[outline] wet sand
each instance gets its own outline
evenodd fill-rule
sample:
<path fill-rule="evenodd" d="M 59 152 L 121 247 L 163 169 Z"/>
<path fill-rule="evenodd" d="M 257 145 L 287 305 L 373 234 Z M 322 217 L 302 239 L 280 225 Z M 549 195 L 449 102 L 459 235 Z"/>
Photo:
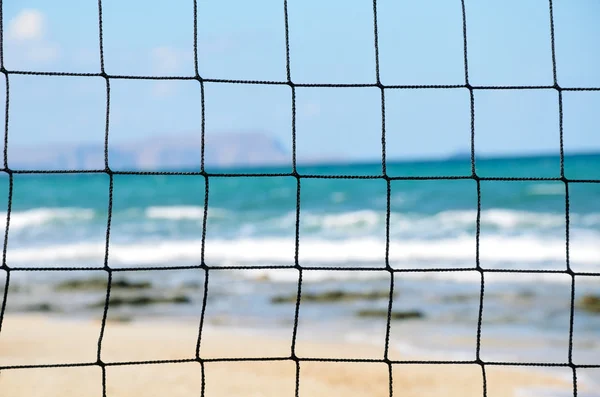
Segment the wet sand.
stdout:
<path fill-rule="evenodd" d="M 100 322 L 96 320 L 63 320 L 36 315 L 6 315 L 0 337 L 0 366 L 70 363 L 91 363 L 87 366 L 62 368 L 7 369 L 0 372 L 0 396 L 5 397 L 59 397 L 102 396 L 102 371 L 100 366 L 91 364 L 96 362 Z M 101 359 L 105 363 L 154 360 L 194 359 L 199 325 L 191 321 L 169 319 L 126 323 L 108 322 L 103 339 Z M 296 365 L 293 360 L 267 361 L 205 362 L 205 395 L 217 397 L 232 396 L 295 396 Z M 198 396 L 202 387 L 201 366 L 197 361 L 172 364 L 106 365 L 106 390 L 109 397 L 158 396 Z M 388 365 L 379 363 L 300 362 L 300 396 L 389 396 Z M 393 393 L 404 397 L 429 396 L 483 396 L 482 368 L 477 365 L 400 365 L 393 365 Z M 208 327 L 203 332 L 200 354 L 204 358 L 249 357 L 290 357 L 291 337 Z M 486 370 L 488 397 L 505 397 L 528 394 L 523 388 L 554 388 L 567 392 L 572 389 L 571 383 L 548 374 L 516 367 L 512 368 L 487 366 Z M 297 345 L 298 357 L 381 358 L 384 352 L 379 347 L 352 343 L 329 343 L 300 340 Z"/>

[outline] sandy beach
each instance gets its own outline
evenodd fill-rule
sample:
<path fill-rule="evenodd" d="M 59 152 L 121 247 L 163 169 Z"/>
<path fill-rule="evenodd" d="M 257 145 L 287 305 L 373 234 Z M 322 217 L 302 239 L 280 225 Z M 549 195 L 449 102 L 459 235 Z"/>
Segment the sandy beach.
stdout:
<path fill-rule="evenodd" d="M 36 315 L 6 315 L 0 337 L 0 366 L 95 362 L 100 325 L 98 320 L 55 319 Z M 190 321 L 169 319 L 127 323 L 107 322 L 102 348 L 102 359 L 104 363 L 133 361 L 189 359 L 195 357 L 198 325 Z M 296 364 L 291 360 L 278 361 L 210 362 L 205 364 L 205 396 L 294 396 Z M 201 389 L 201 368 L 198 361 L 172 364 L 120 365 L 106 367 L 106 381 L 107 395 L 112 397 L 147 396 L 198 396 Z M 300 396 L 389 396 L 388 366 L 380 363 L 348 363 L 300 362 Z M 0 372 L 0 395 L 7 397 L 102 396 L 102 371 L 98 365 L 80 367 L 29 369 L 8 369 Z M 482 373 L 478 365 L 393 365 L 393 395 L 411 396 L 482 396 Z M 284 357 L 290 355 L 290 338 L 207 327 L 203 333 L 201 352 L 202 358 L 235 357 Z M 546 387 L 567 392 L 573 388 L 571 384 L 545 373 L 517 368 L 491 367 L 487 368 L 488 397 L 504 397 L 522 395 L 524 388 Z M 297 342 L 298 357 L 383 357 L 381 349 L 368 345 L 344 343 L 324 343 L 303 340 Z"/>

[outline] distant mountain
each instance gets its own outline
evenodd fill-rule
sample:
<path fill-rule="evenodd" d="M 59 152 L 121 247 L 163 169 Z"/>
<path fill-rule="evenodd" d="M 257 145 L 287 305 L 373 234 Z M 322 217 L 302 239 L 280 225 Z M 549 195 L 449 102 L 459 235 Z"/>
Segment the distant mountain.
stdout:
<path fill-rule="evenodd" d="M 168 134 L 122 144 L 109 144 L 109 163 L 112 169 L 133 169 L 148 170 L 199 167 L 201 160 L 201 135 Z M 205 165 L 213 167 L 251 166 L 290 164 L 292 155 L 274 138 L 266 134 L 249 132 L 243 133 L 229 133 L 207 134 L 205 138 Z M 104 169 L 104 145 L 80 144 L 14 146 L 9 143 L 8 157 L 9 167 L 13 169 Z"/>
<path fill-rule="evenodd" d="M 469 148 L 457 151 L 453 153 L 446 157 L 447 160 L 471 160 L 471 149 Z"/>

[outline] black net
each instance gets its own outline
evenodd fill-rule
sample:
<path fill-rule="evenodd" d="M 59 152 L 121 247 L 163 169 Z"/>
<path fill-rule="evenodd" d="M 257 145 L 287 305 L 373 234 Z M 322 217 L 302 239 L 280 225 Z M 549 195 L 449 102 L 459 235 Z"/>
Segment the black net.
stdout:
<path fill-rule="evenodd" d="M 558 84 L 555 52 L 553 2 L 549 1 L 550 30 L 548 38 L 551 42 L 553 79 L 553 85 L 521 86 L 475 86 L 469 83 L 469 60 L 467 46 L 467 18 L 464 0 L 461 1 L 464 54 L 464 83 L 454 85 L 384 85 L 380 80 L 377 10 L 377 1 L 373 0 L 373 22 L 375 69 L 374 82 L 361 84 L 294 84 L 289 40 L 288 3 L 284 0 L 287 81 L 262 81 L 215 79 L 202 76 L 198 73 L 197 1 L 194 0 L 194 61 L 195 75 L 185 77 L 112 75 L 106 72 L 104 66 L 102 2 L 98 0 L 100 73 L 36 72 L 21 70 L 6 70 L 0 50 L 0 69 L 6 81 L 6 98 L 4 136 L 4 158 L 2 171 L 8 176 L 8 203 L 2 269 L 6 274 L 0 318 L 0 332 L 5 315 L 11 275 L 16 272 L 71 271 L 93 270 L 108 273 L 108 284 L 97 350 L 97 360 L 93 362 L 61 363 L 33 365 L 0 365 L 0 371 L 37 368 L 97 366 L 101 368 L 103 395 L 107 396 L 106 383 L 106 368 L 112 366 L 195 362 L 200 365 L 202 380 L 201 396 L 205 395 L 205 364 L 211 362 L 256 361 L 292 361 L 296 367 L 295 396 L 299 395 L 302 385 L 300 381 L 300 368 L 304 362 L 344 362 L 383 363 L 389 368 L 389 396 L 393 394 L 393 366 L 399 364 L 410 365 L 433 364 L 473 365 L 480 366 L 483 379 L 482 395 L 487 396 L 486 368 L 494 366 L 563 367 L 572 369 L 573 395 L 577 395 L 577 371 L 582 368 L 600 368 L 600 364 L 592 365 L 576 365 L 573 361 L 573 324 L 575 303 L 575 276 L 600 276 L 596 273 L 575 272 L 571 267 L 569 257 L 569 187 L 573 184 L 599 184 L 599 179 L 570 179 L 565 176 L 563 137 L 563 91 L 600 91 L 600 87 L 563 87 Z M 104 263 L 103 267 L 13 267 L 7 261 L 7 252 L 13 194 L 13 177 L 19 174 L 57 174 L 62 173 L 106 174 L 109 179 L 108 217 Z M 106 85 L 106 109 L 104 151 L 104 168 L 92 170 L 21 170 L 11 168 L 7 158 L 10 117 L 10 80 L 15 75 L 102 77 Z M 203 178 L 205 182 L 203 223 L 202 228 L 202 260 L 196 266 L 146 267 L 129 267 L 111 268 L 109 264 L 111 223 L 113 200 L 114 175 L 182 175 Z M 199 323 L 196 349 L 187 359 L 171 360 L 107 362 L 102 359 L 102 347 L 109 306 L 113 276 L 116 272 L 133 271 L 159 271 L 167 269 L 197 269 L 205 274 L 203 303 Z M 112 170 L 109 157 L 111 82 L 122 79 L 143 80 L 189 80 L 198 82 L 202 97 L 201 115 L 202 153 L 200 170 L 196 172 Z M 298 273 L 298 279 L 292 340 L 289 355 L 280 357 L 204 358 L 200 355 L 210 275 L 221 270 L 234 269 L 295 269 Z M 293 177 L 296 182 L 295 257 L 293 266 L 215 266 L 204 261 L 210 182 L 213 178 L 229 178 L 258 177 L 264 178 Z M 568 275 L 571 279 L 571 292 L 568 359 L 560 363 L 483 361 L 480 356 L 482 318 L 484 309 L 485 275 L 494 272 L 521 273 L 551 273 Z M 216 173 L 205 171 L 204 151 L 205 115 L 204 96 L 205 82 L 227 84 L 279 85 L 289 87 L 292 100 L 292 167 L 289 173 Z M 387 328 L 384 355 L 379 359 L 347 359 L 300 357 L 295 352 L 304 273 L 321 270 L 389 272 L 389 301 L 387 309 Z M 480 275 L 479 313 L 477 329 L 477 345 L 474 359 L 439 361 L 393 360 L 389 359 L 390 329 L 394 291 L 394 274 L 401 272 L 460 272 L 475 271 Z M 393 268 L 389 261 L 391 183 L 395 180 L 473 180 L 477 187 L 477 216 L 475 244 L 477 256 L 473 267 L 464 268 Z M 303 179 L 378 179 L 387 182 L 386 244 L 385 267 L 349 267 L 301 266 L 298 256 L 300 243 L 300 195 Z M 552 181 L 564 183 L 566 233 L 565 238 L 566 270 L 494 269 L 483 269 L 480 263 L 481 181 Z M 298 173 L 296 165 L 296 90 L 300 87 L 342 88 L 371 87 L 380 89 L 381 105 L 381 173 L 374 175 L 314 175 Z M 483 177 L 478 175 L 475 158 L 475 93 L 480 90 L 551 90 L 558 94 L 560 133 L 560 177 Z M 471 174 L 467 175 L 439 176 L 388 176 L 386 169 L 386 93 L 392 90 L 444 90 L 461 89 L 468 90 L 470 97 L 471 146 L 470 151 Z M 0 49 L 3 44 L 3 30 L 0 28 Z"/>

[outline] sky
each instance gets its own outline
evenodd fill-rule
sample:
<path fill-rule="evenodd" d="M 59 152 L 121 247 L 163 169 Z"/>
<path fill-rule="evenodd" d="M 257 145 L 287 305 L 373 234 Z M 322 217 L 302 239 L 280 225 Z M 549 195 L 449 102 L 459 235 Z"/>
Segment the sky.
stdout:
<path fill-rule="evenodd" d="M 465 84 L 461 2 L 457 0 L 377 1 L 380 77 L 384 85 Z M 544 0 L 466 0 L 469 80 L 471 85 L 553 85 L 549 7 Z M 376 83 L 372 1 L 366 0 L 288 0 L 291 80 L 296 83 Z M 244 1 L 198 0 L 198 69 L 202 78 L 286 81 L 285 22 L 283 0 Z M 4 68 L 11 70 L 82 72 L 99 73 L 98 2 L 90 0 L 22 0 L 3 3 Z M 193 29 L 193 1 L 103 0 L 104 68 L 109 75 L 194 76 Z M 104 143 L 106 89 L 103 77 L 57 77 L 10 75 L 9 145 L 38 144 L 71 142 Z M 297 160 L 334 157 L 363 161 L 381 158 L 381 94 L 379 88 L 328 88 L 296 87 Z M 386 153 L 389 160 L 444 156 L 459 151 L 470 151 L 470 106 L 468 89 L 385 90 Z M 559 124 L 558 93 L 554 90 L 476 90 L 475 95 L 475 146 L 477 155 L 540 153 L 559 153 Z M 200 133 L 201 94 L 199 81 L 111 80 L 110 143 L 119 143 L 171 133 Z M 283 85 L 205 83 L 206 134 L 260 131 L 274 136 L 291 152 L 292 110 L 291 87 Z M 558 84 L 564 87 L 600 87 L 600 2 L 596 0 L 553 0 Z M 564 140 L 566 154 L 600 148 L 600 92 L 563 92 Z M 0 79 L 0 92 L 6 91 L 6 79 Z"/>

